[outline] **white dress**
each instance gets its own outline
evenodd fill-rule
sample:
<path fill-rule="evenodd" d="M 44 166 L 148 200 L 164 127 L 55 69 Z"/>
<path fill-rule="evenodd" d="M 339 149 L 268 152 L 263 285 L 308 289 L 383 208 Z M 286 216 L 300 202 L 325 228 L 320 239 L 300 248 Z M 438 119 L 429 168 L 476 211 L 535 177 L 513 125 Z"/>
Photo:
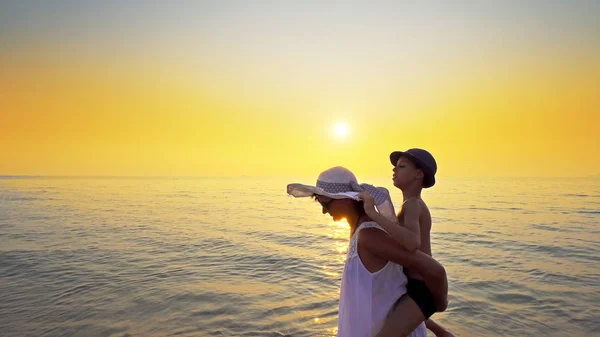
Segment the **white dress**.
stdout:
<path fill-rule="evenodd" d="M 357 240 L 359 231 L 365 228 L 376 228 L 383 231 L 381 227 L 374 222 L 363 222 L 356 230 L 350 241 L 342 278 L 339 307 L 338 328 L 338 337 L 372 337 L 378 333 L 391 309 L 397 300 L 406 293 L 406 286 L 407 280 L 402 266 L 389 261 L 382 269 L 374 273 L 369 272 L 362 263 L 357 250 Z M 412 337 L 427 337 L 425 324 L 421 323 L 419 327 L 408 336 Z"/>

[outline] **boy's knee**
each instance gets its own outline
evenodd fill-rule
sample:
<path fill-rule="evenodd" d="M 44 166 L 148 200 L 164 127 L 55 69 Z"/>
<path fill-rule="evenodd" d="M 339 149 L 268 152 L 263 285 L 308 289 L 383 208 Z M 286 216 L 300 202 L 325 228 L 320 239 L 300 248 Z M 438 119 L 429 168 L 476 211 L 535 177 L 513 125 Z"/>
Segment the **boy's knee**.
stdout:
<path fill-rule="evenodd" d="M 436 304 L 436 311 L 441 312 L 445 311 L 448 307 L 448 283 L 446 271 L 444 267 L 440 265 L 440 268 L 438 272 L 439 276 L 439 287 L 436 292 L 435 300 Z"/>
<path fill-rule="evenodd" d="M 444 266 L 440 264 L 438 272 L 440 280 L 446 281 L 447 283 L 447 274 Z"/>

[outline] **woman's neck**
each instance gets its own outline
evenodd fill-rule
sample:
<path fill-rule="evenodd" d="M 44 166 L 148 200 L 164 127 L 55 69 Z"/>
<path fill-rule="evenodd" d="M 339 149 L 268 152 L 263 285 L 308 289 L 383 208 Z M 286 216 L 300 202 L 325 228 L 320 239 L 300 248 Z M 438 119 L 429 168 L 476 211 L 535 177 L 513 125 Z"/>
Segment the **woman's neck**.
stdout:
<path fill-rule="evenodd" d="M 352 237 L 354 234 L 356 230 L 360 225 L 361 223 L 372 220 L 365 214 L 361 215 L 357 214 L 353 214 L 352 216 L 347 218 L 347 220 L 350 226 L 351 231 L 350 236 Z"/>

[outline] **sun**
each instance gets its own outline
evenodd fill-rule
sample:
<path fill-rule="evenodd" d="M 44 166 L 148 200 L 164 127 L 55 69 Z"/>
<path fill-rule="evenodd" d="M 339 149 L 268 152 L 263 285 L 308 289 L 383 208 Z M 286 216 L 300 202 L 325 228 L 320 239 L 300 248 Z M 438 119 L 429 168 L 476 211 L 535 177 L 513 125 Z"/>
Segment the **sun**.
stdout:
<path fill-rule="evenodd" d="M 334 135 L 339 138 L 343 138 L 347 136 L 349 132 L 349 129 L 347 124 L 345 123 L 338 123 L 334 125 Z"/>

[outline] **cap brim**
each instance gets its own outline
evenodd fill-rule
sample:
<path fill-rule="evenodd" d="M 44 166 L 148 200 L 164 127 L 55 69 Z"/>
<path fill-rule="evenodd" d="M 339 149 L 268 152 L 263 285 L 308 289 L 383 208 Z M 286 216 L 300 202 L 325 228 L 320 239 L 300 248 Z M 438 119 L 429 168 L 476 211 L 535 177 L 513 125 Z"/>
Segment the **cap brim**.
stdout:
<path fill-rule="evenodd" d="M 334 199 L 348 199 L 359 200 L 357 196 L 360 193 L 356 192 L 350 192 L 330 193 L 318 187 L 314 186 L 292 183 L 287 185 L 287 193 L 295 197 L 310 197 L 315 194 L 325 196 Z"/>
<path fill-rule="evenodd" d="M 413 162 L 417 163 L 421 167 L 426 167 L 426 165 L 420 160 L 409 153 L 401 151 L 395 151 L 390 154 L 390 159 L 391 163 L 395 166 L 400 158 L 400 157 L 404 156 L 410 158 Z M 423 182 L 423 188 L 427 188 L 431 187 L 435 185 L 435 176 L 429 172 L 423 169 L 425 176 Z"/>
<path fill-rule="evenodd" d="M 421 160 L 411 154 L 407 152 L 399 151 L 395 151 L 390 154 L 390 159 L 391 163 L 395 166 L 400 158 L 402 156 L 410 158 L 413 162 L 417 163 L 420 167 L 424 167 L 425 165 Z"/>
<path fill-rule="evenodd" d="M 396 165 L 401 156 L 405 155 L 405 152 L 399 151 L 395 151 L 390 154 L 390 161 L 393 166 L 397 166 Z M 407 156 L 411 156 L 409 155 L 407 154 Z"/>

